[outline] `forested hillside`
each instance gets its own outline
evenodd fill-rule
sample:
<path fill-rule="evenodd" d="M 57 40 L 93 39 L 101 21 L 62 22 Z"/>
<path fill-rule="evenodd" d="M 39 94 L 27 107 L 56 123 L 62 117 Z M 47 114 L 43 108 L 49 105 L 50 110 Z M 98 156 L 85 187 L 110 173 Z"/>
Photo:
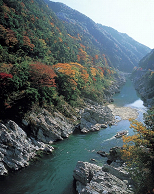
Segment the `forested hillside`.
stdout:
<path fill-rule="evenodd" d="M 108 58 L 110 62 L 110 65 L 122 71 L 131 72 L 134 66 L 136 66 L 138 63 L 150 50 L 149 48 L 141 44 L 134 40 L 126 34 L 120 33 L 117 31 L 111 28 L 106 26 L 102 26 L 101 24 L 97 24 L 89 18 L 86 16 L 77 11 L 72 9 L 65 5 L 61 3 L 56 3 L 48 0 L 44 0 L 49 6 L 63 22 L 66 29 L 69 34 L 74 37 L 77 37 L 77 32 L 79 33 L 82 38 L 82 41 L 85 46 L 90 48 L 94 48 L 97 52 L 100 57 L 103 54 L 107 55 Z M 91 53 L 88 48 L 87 53 L 91 54 Z M 102 10 L 102 15 L 103 13 L 103 8 Z"/>
<path fill-rule="evenodd" d="M 117 50 L 116 58 L 112 59 L 113 54 L 112 49 L 116 48 L 122 50 L 115 42 L 110 43 L 110 39 L 101 32 L 100 27 L 87 17 L 73 10 L 62 4 L 49 2 L 49 6 L 42 0 L 0 0 L 0 118 L 9 118 L 17 114 L 21 116 L 33 106 L 52 107 L 56 107 L 61 111 L 63 111 L 62 105 L 67 102 L 72 106 L 76 106 L 82 103 L 81 99 L 85 97 L 98 101 L 102 100 L 104 96 L 104 91 L 110 86 L 116 75 L 115 67 L 121 70 L 131 71 L 137 60 L 134 55 L 125 56 Z M 139 47 L 134 45 L 135 49 L 143 56 L 151 49 L 139 44 Z M 67 12 L 58 12 L 59 8 Z M 142 47 L 142 52 L 138 49 Z M 124 64 L 121 69 L 120 64 Z M 136 60 L 130 60 L 134 58 Z"/>

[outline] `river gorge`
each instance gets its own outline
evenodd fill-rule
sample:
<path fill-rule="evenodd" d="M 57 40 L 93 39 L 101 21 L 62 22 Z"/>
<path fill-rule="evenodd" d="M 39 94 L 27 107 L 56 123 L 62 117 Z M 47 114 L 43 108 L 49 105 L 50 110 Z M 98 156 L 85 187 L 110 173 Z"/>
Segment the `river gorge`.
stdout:
<path fill-rule="evenodd" d="M 116 124 L 101 130 L 85 134 L 77 132 L 71 135 L 67 138 L 62 141 L 59 141 L 51 145 L 55 148 L 52 154 L 46 155 L 38 161 L 36 161 L 29 166 L 17 172 L 8 175 L 0 180 L 0 184 L 1 194 L 66 194 L 71 194 L 75 193 L 75 189 L 73 183 L 73 171 L 78 161 L 85 161 L 93 163 L 101 166 L 106 163 L 106 158 L 100 156 L 97 151 L 101 150 L 107 152 L 113 147 L 122 145 L 122 140 L 119 138 L 116 139 L 114 136 L 117 132 L 125 129 L 129 131 L 129 135 L 133 135 L 133 129 L 129 128 L 130 123 L 126 118 L 116 112 L 115 113 L 116 119 L 119 120 Z M 146 107 L 144 107 L 143 102 L 140 98 L 135 90 L 133 85 L 131 81 L 127 80 L 125 84 L 121 89 L 120 93 L 114 95 L 114 101 L 113 105 L 109 105 L 112 111 L 114 112 L 115 108 L 124 107 L 123 111 L 118 111 L 122 113 L 126 112 L 131 114 L 135 117 L 140 121 L 144 120 L 143 119 L 143 114 L 146 110 Z"/>

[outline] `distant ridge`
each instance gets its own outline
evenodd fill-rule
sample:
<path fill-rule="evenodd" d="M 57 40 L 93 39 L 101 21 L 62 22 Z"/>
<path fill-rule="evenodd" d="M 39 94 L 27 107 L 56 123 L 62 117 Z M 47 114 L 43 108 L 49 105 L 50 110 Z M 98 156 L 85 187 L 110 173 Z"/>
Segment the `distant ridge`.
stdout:
<path fill-rule="evenodd" d="M 143 45 L 133 39 L 126 34 L 118 32 L 118 31 L 110 27 L 104 26 L 100 24 L 97 24 L 92 20 L 83 14 L 69 7 L 62 3 L 58 3 L 47 0 L 44 0 L 53 11 L 55 12 L 59 19 L 63 21 L 66 28 L 71 35 L 75 34 L 75 32 L 80 32 L 81 35 L 86 37 L 85 38 L 85 39 L 89 39 L 89 44 L 93 44 L 90 46 L 93 47 L 108 56 L 109 62 L 110 60 L 110 65 L 122 71 L 131 72 L 134 67 L 138 65 L 138 63 L 145 55 L 151 51 L 151 49 L 146 46 Z"/>

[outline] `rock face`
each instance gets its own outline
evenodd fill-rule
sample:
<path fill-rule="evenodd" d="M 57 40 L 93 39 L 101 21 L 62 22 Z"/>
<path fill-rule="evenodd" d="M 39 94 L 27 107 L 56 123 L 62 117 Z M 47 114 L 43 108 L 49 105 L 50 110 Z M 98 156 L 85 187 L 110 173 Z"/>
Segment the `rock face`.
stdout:
<path fill-rule="evenodd" d="M 8 173 L 9 170 L 17 170 L 28 165 L 29 164 L 29 160 L 35 157 L 36 156 L 36 152 L 40 150 L 47 152 L 51 152 L 53 151 L 53 147 L 45 144 L 36 140 L 32 138 L 28 138 L 25 132 L 14 122 L 10 120 L 5 124 L 0 123 L 0 175 L 4 175 Z"/>
<path fill-rule="evenodd" d="M 130 183 L 130 179 L 128 174 L 122 167 L 116 168 L 108 165 L 104 165 L 102 168 L 94 164 L 93 164 L 86 162 L 78 161 L 73 175 L 75 180 L 76 180 L 76 189 L 78 193 L 83 194 L 129 194 L 129 193 L 133 194 L 132 189 Z"/>
<path fill-rule="evenodd" d="M 113 161 L 116 162 L 117 160 L 121 160 L 121 152 L 122 148 L 120 147 L 114 147 L 112 148 L 111 148 L 108 155 L 107 156 L 109 160 L 113 162 Z"/>
<path fill-rule="evenodd" d="M 73 133 L 73 125 L 69 123 L 67 119 L 61 114 L 57 112 L 55 112 L 52 114 L 47 111 L 48 110 L 43 109 L 40 114 L 32 113 L 30 116 L 29 120 L 31 121 L 30 126 L 31 126 L 31 130 L 34 136 L 40 141 L 41 141 L 45 143 L 52 143 L 53 141 L 60 140 L 67 137 L 72 133 Z"/>
<path fill-rule="evenodd" d="M 88 105 L 87 103 L 87 109 L 86 107 L 81 115 L 80 126 L 81 132 L 88 133 L 86 132 L 92 131 L 96 131 L 101 129 L 102 128 L 106 128 L 109 123 L 109 125 L 113 124 L 113 122 L 114 118 L 110 109 L 106 106 L 104 106 L 96 104 L 94 105 L 90 104 Z"/>

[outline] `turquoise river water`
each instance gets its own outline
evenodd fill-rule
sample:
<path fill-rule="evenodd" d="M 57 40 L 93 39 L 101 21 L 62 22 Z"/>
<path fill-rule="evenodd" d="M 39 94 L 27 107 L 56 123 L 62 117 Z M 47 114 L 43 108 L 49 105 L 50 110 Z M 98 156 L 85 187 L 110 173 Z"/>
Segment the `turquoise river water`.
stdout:
<path fill-rule="evenodd" d="M 117 123 L 119 124 L 101 130 L 97 132 L 93 132 L 86 134 L 81 134 L 77 133 L 72 135 L 68 138 L 63 141 L 59 141 L 53 145 L 55 149 L 51 155 L 44 156 L 41 160 L 36 162 L 28 167 L 6 177 L 0 181 L 0 194 L 74 194 L 75 190 L 73 186 L 73 169 L 75 168 L 77 161 L 83 161 L 92 162 L 91 159 L 95 159 L 94 163 L 100 165 L 106 164 L 106 158 L 101 157 L 100 155 L 96 153 L 98 150 L 102 150 L 108 152 L 111 147 L 118 146 L 122 146 L 122 140 L 118 138 L 117 140 L 114 136 L 117 132 L 125 129 L 129 130 L 129 135 L 133 134 L 133 129 L 128 128 L 130 124 L 128 120 L 124 120 Z M 125 85 L 121 89 L 121 93 L 114 95 L 114 104 L 118 106 L 127 106 L 138 109 L 139 113 L 138 120 L 142 122 L 143 116 L 143 112 L 147 111 L 143 105 L 142 101 L 137 94 L 130 80 L 128 80 Z"/>

